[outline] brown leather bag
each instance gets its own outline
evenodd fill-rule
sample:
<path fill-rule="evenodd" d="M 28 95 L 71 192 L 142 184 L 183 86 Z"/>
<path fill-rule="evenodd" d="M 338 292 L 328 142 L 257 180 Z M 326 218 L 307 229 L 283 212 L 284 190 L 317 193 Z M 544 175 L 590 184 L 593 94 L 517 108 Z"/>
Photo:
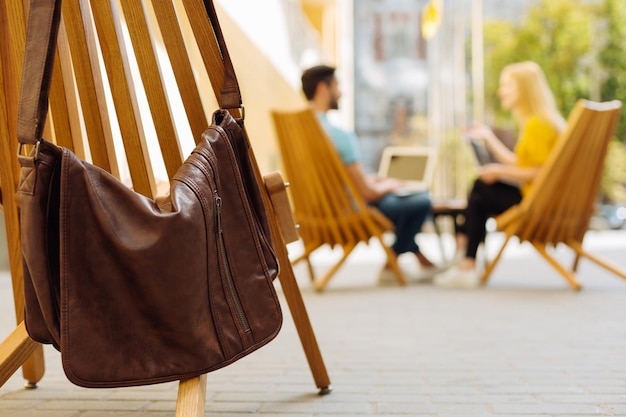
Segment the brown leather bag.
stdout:
<path fill-rule="evenodd" d="M 84 387 L 115 387 L 158 383 L 192 377 L 226 366 L 271 341 L 278 333 L 283 319 L 273 282 L 279 266 L 273 250 L 266 213 L 251 162 L 242 120 L 235 120 L 226 109 L 242 105 L 238 85 L 211 1 L 204 1 L 221 48 L 226 72 L 219 111 L 215 112 L 212 125 L 204 133 L 198 145 L 172 179 L 169 198 L 163 205 L 132 191 L 106 171 L 79 159 L 69 151 L 42 139 L 60 12 L 60 0 L 31 0 L 20 104 L 18 136 L 20 147 L 35 145 L 27 157 L 20 152 L 21 178 L 18 191 L 21 210 L 21 234 L 26 302 L 25 319 L 27 329 L 33 340 L 52 344 L 61 351 L 64 370 L 70 381 Z"/>

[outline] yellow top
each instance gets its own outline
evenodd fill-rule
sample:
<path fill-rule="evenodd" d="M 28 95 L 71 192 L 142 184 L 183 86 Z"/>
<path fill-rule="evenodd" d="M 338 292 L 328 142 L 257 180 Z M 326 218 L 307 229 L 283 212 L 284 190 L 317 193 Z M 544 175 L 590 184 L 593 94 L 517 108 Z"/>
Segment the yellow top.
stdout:
<path fill-rule="evenodd" d="M 515 150 L 518 166 L 523 167 L 535 167 L 542 166 L 547 160 L 555 144 L 558 137 L 558 132 L 547 122 L 533 116 L 527 122 L 521 131 Z M 521 188 L 522 195 L 527 195 L 533 183 L 524 183 Z"/>

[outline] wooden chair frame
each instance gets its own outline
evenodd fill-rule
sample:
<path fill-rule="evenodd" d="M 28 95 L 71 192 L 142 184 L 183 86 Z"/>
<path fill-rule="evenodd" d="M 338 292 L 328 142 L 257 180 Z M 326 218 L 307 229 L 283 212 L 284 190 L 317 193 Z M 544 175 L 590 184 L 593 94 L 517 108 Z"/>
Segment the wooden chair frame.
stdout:
<path fill-rule="evenodd" d="M 291 183 L 290 192 L 292 199 L 294 214 L 304 246 L 304 253 L 292 262 L 306 261 L 310 275 L 316 289 L 321 291 L 359 243 L 368 243 L 372 239 L 378 240 L 386 252 L 388 263 L 393 270 L 399 283 L 406 284 L 406 279 L 397 262 L 396 254 L 383 242 L 383 233 L 393 230 L 394 226 L 383 214 L 373 207 L 367 205 L 356 189 L 334 147 L 312 110 L 308 109 L 293 111 L 273 111 L 272 115 L 278 139 L 287 180 Z M 320 277 L 316 278 L 309 256 L 316 250 L 325 245 L 341 247 L 343 253 L 341 258 Z"/>
<path fill-rule="evenodd" d="M 565 132 L 560 136 L 550 157 L 540 172 L 529 194 L 517 205 L 496 217 L 497 228 L 505 233 L 505 241 L 494 259 L 488 263 L 481 277 L 481 282 L 486 283 L 510 239 L 515 235 L 522 242 L 530 242 L 540 255 L 563 276 L 572 288 L 577 290 L 582 287 L 576 278 L 579 257 L 584 257 L 626 280 L 626 271 L 604 259 L 583 249 L 583 240 L 595 208 L 607 147 L 614 134 L 621 112 L 621 103 L 617 101 L 602 103 L 580 100 L 571 112 Z M 573 266 L 569 269 L 560 264 L 548 251 L 548 247 L 554 247 L 560 244 L 565 245 L 573 250 L 576 256 Z"/>
<path fill-rule="evenodd" d="M 152 165 L 145 117 L 141 112 L 142 97 L 138 92 L 141 83 L 149 109 L 149 120 L 153 124 L 165 170 L 169 179 L 182 163 L 183 155 L 179 141 L 188 131 L 197 141 L 209 122 L 205 110 L 213 106 L 212 97 L 203 97 L 199 72 L 203 69 L 216 97 L 220 94 L 224 70 L 219 49 L 202 0 L 184 0 L 141 2 L 130 0 L 92 1 L 63 1 L 61 27 L 50 95 L 50 108 L 45 136 L 105 169 L 118 177 L 122 176 L 111 117 L 118 125 L 133 190 L 156 199 L 161 190 Z M 20 250 L 19 213 L 15 195 L 7 190 L 16 189 L 19 179 L 16 132 L 18 99 L 25 40 L 25 25 L 29 0 L 3 2 L 0 7 L 0 106 L 0 172 L 5 220 L 9 244 L 9 253 L 17 327 L 0 345 L 0 385 L 4 384 L 21 365 L 28 386 L 34 387 L 44 377 L 43 347 L 28 337 L 23 321 L 23 275 Z M 286 243 L 297 238 L 282 178 L 277 172 L 262 178 L 255 161 L 255 173 L 264 193 L 275 247 L 281 266 L 280 282 L 316 385 L 322 395 L 331 391 L 330 380 L 288 257 Z M 179 382 L 176 416 L 197 417 L 204 415 L 206 375 Z M 163 78 L 163 52 L 157 45 L 163 46 L 176 81 L 188 125 L 181 130 L 173 114 L 173 106 Z M 241 116 L 236 108 L 233 115 Z"/>

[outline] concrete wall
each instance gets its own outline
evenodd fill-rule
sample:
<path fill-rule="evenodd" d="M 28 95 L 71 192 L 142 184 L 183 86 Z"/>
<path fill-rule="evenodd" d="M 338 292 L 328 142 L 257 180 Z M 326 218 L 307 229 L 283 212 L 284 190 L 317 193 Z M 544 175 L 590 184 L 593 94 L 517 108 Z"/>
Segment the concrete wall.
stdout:
<path fill-rule="evenodd" d="M 271 110 L 300 109 L 307 105 L 299 86 L 295 87 L 288 82 L 283 75 L 268 58 L 259 49 L 228 14 L 220 13 L 220 23 L 225 36 L 242 93 L 242 97 L 246 110 L 246 127 L 260 168 L 263 174 L 273 171 L 280 167 L 280 158 L 275 133 L 270 114 Z"/>

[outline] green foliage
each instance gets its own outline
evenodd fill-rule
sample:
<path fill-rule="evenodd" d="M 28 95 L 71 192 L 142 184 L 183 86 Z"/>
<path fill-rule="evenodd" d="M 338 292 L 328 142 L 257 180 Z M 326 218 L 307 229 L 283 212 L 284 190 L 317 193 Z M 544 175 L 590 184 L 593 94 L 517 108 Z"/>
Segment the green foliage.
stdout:
<path fill-rule="evenodd" d="M 497 92 L 499 84 L 499 75 L 502 68 L 511 62 L 515 62 L 511 56 L 511 52 L 515 50 L 516 36 L 515 38 L 516 29 L 511 22 L 497 21 L 485 23 L 484 35 L 485 63 L 484 69 L 485 75 L 485 102 L 487 109 L 493 116 L 493 125 L 503 125 L 510 121 L 510 115 L 501 111 L 497 96 Z"/>
<path fill-rule="evenodd" d="M 598 36 L 605 36 L 599 41 L 603 45 L 598 54 L 598 62 L 603 74 L 603 81 L 600 88 L 600 96 L 601 100 L 608 100 L 617 99 L 626 104 L 626 55 L 624 52 L 626 49 L 626 25 L 623 24 L 626 20 L 626 3 L 622 0 L 604 0 L 599 26 L 604 26 L 604 29 L 598 31 Z M 626 126 L 623 116 L 621 122 L 618 126 L 617 135 L 624 143 L 626 140 Z"/>
<path fill-rule="evenodd" d="M 609 145 L 607 152 L 601 185 L 601 193 L 611 201 L 616 202 L 626 202 L 626 145 L 614 139 Z"/>
<path fill-rule="evenodd" d="M 438 197 L 447 198 L 452 197 L 461 198 L 465 198 L 476 176 L 476 159 L 469 145 L 467 144 L 460 129 L 452 129 L 444 136 L 439 148 L 437 168 L 437 177 L 443 179 L 437 193 Z"/>
<path fill-rule="evenodd" d="M 487 22 L 485 26 L 485 55 L 486 93 L 488 106 L 495 116 L 495 122 L 501 120 L 504 116 L 499 107 L 497 92 L 500 71 L 508 63 L 530 60 L 537 62 L 545 72 L 558 104 L 560 110 L 566 117 L 578 98 L 589 96 L 590 82 L 589 56 L 592 44 L 592 28 L 594 9 L 586 0 L 536 0 L 530 8 L 527 17 L 518 25 L 500 22 Z"/>
<path fill-rule="evenodd" d="M 497 95 L 500 70 L 509 63 L 530 60 L 537 62 L 545 72 L 562 114 L 567 117 L 576 101 L 581 98 L 603 101 L 617 99 L 626 104 L 626 0 L 535 0 L 524 19 L 518 24 L 500 21 L 485 22 L 484 30 L 485 52 L 485 91 L 487 112 L 493 115 L 493 124 L 502 126 L 510 123 L 510 114 L 502 111 Z M 626 125 L 623 116 L 616 133 L 617 139 L 609 146 L 602 182 L 602 194 L 611 200 L 621 202 L 626 201 Z"/>

